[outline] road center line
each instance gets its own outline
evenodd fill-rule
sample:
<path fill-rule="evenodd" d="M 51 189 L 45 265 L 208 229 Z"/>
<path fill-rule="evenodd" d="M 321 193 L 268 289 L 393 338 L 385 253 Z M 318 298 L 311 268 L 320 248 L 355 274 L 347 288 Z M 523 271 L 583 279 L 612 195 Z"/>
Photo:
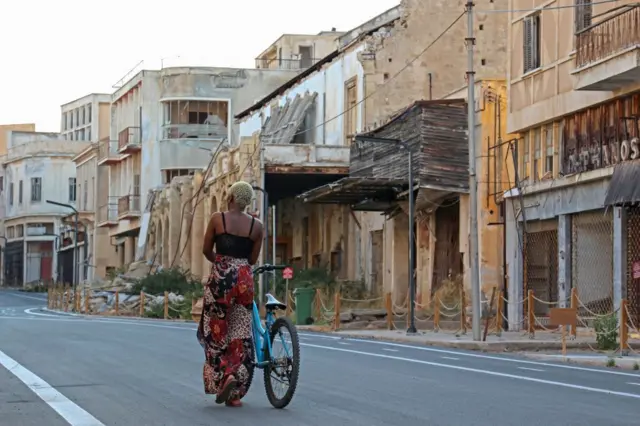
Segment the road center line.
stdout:
<path fill-rule="evenodd" d="M 0 350 L 0 364 L 20 380 L 33 392 L 55 411 L 71 426 L 106 426 L 90 414 L 67 398 L 42 379 L 24 367 L 4 353 Z"/>
<path fill-rule="evenodd" d="M 392 352 L 398 352 L 398 350 L 396 349 L 386 348 L 382 348 L 382 350 Z"/>
<path fill-rule="evenodd" d="M 473 357 L 471 358 L 486 359 L 507 362 L 538 366 L 564 369 L 582 371 L 601 374 L 606 374 L 633 377 L 640 379 L 640 374 L 628 373 L 610 370 L 602 370 L 563 364 L 555 364 L 544 362 L 494 356 L 443 349 L 439 349 L 434 347 L 414 346 L 405 344 L 381 341 L 369 339 L 362 339 L 341 337 L 343 339 L 368 344 L 379 345 L 417 350 L 421 351 L 437 353 L 456 356 Z M 313 333 L 305 333 L 302 335 L 313 335 Z"/>
<path fill-rule="evenodd" d="M 561 382 L 540 379 L 512 374 L 504 373 L 493 371 L 446 364 L 382 354 L 366 352 L 343 348 L 339 348 L 305 343 L 300 343 L 301 346 L 313 347 L 322 349 L 356 354 L 395 360 L 432 366 L 437 367 L 457 370 L 477 373 L 494 376 L 550 385 L 611 395 L 627 397 L 636 399 L 640 399 L 640 394 L 621 392 L 598 388 L 583 386 Z"/>
<path fill-rule="evenodd" d="M 640 383 L 628 382 L 626 383 L 630 385 L 640 386 Z"/>
<path fill-rule="evenodd" d="M 516 367 L 519 369 L 530 371 L 540 372 L 544 372 L 544 370 L 540 369 L 524 367 Z"/>
<path fill-rule="evenodd" d="M 443 356 L 440 358 L 452 360 L 456 360 L 456 361 L 460 359 L 460 358 L 453 357 Z"/>

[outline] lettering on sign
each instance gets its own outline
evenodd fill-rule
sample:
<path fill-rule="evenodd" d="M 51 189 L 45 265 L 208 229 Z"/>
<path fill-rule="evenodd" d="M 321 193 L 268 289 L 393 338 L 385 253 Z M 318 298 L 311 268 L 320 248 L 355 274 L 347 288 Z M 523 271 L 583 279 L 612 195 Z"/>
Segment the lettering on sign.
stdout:
<path fill-rule="evenodd" d="M 283 271 L 283 279 L 288 280 L 292 279 L 293 277 L 293 269 L 290 267 L 285 267 Z"/>
<path fill-rule="evenodd" d="M 637 137 L 629 140 L 615 141 L 601 144 L 597 141 L 588 146 L 581 147 L 579 153 L 577 150 L 567 155 L 566 165 L 568 169 L 564 173 L 577 173 L 611 166 L 622 162 L 635 160 L 640 158 L 640 142 Z"/>

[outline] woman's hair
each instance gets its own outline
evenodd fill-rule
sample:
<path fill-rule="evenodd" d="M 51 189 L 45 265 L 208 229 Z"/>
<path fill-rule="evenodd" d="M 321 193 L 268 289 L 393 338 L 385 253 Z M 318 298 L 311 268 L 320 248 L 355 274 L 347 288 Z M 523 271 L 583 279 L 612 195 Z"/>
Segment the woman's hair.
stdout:
<path fill-rule="evenodd" d="M 231 186 L 229 190 L 229 196 L 233 198 L 234 202 L 242 209 L 244 209 L 252 202 L 254 195 L 254 191 L 251 185 L 244 181 L 238 181 Z"/>

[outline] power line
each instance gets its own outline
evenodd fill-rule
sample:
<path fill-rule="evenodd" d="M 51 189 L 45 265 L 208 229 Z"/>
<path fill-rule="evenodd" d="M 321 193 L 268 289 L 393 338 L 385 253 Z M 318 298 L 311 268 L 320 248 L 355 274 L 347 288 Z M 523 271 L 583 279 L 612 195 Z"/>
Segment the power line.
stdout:
<path fill-rule="evenodd" d="M 448 26 L 419 53 L 408 62 L 398 71 L 384 82 L 375 90 L 353 105 L 335 116 L 313 127 L 294 133 L 291 137 L 306 133 L 320 128 L 344 115 L 353 109 L 354 109 L 378 93 L 381 86 L 385 86 L 396 78 L 412 65 L 434 45 L 467 13 L 464 10 L 460 15 L 455 18 Z M 262 141 L 260 140 L 256 145 L 256 147 L 250 158 L 254 157 L 255 155 L 261 147 Z M 239 176 L 242 176 L 251 163 L 249 161 Z M 285 138 L 278 138 L 274 141 L 282 140 Z"/>
<path fill-rule="evenodd" d="M 493 10 L 489 9 L 481 10 L 476 10 L 475 13 L 499 13 L 522 12 L 526 12 L 545 11 L 549 10 L 570 9 L 577 8 L 589 5 L 598 5 L 602 4 L 615 3 L 620 0 L 604 0 L 600 1 L 585 3 L 578 3 L 570 5 L 556 6 L 541 6 L 533 8 L 521 9 L 511 9 Z M 638 5 L 638 3 L 631 3 L 633 4 L 622 5 L 625 6 L 630 6 Z"/>

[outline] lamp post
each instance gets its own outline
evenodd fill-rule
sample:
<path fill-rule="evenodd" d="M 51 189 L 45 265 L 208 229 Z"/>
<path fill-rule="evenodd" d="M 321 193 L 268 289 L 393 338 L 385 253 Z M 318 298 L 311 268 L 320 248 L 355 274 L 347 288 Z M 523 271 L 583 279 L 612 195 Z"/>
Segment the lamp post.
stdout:
<path fill-rule="evenodd" d="M 409 191 L 408 195 L 409 207 L 409 244 L 409 261 L 408 268 L 409 280 L 410 304 L 409 308 L 410 322 L 409 326 L 407 330 L 407 334 L 413 334 L 418 333 L 415 324 L 415 305 L 416 287 L 413 266 L 415 262 L 414 231 L 414 194 L 413 169 L 412 171 L 413 156 L 409 144 L 398 139 L 371 137 L 362 135 L 354 137 L 356 141 L 365 142 L 396 145 L 401 149 L 406 151 L 408 155 L 408 177 Z"/>
<path fill-rule="evenodd" d="M 74 240 L 73 265 L 73 294 L 75 294 L 79 271 L 78 270 L 78 233 L 79 213 L 75 207 L 69 204 L 59 202 L 50 200 L 46 200 L 47 203 L 70 209 L 74 212 L 75 220 L 75 236 Z"/>
<path fill-rule="evenodd" d="M 268 263 L 269 255 L 268 235 L 269 229 L 268 219 L 269 197 L 268 192 L 261 187 L 257 186 L 253 186 L 254 191 L 259 191 L 263 193 L 263 205 L 262 207 L 264 232 L 265 236 L 262 251 L 263 249 L 262 263 Z M 261 305 L 264 299 L 264 287 L 268 288 L 268 274 L 266 278 L 262 273 L 259 279 L 259 301 L 258 306 L 262 306 Z"/>

